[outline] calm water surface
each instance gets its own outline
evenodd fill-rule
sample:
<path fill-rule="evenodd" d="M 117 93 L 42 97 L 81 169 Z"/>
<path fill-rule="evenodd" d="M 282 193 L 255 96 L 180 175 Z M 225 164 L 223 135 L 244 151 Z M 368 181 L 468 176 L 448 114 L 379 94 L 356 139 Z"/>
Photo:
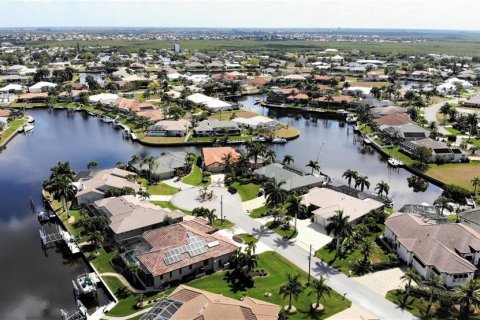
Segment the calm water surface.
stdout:
<path fill-rule="evenodd" d="M 110 125 L 81 114 L 58 111 L 37 110 L 27 112 L 36 119 L 34 132 L 30 135 L 18 135 L 0 155 L 0 256 L 2 293 L 0 301 L 0 319 L 59 319 L 59 308 L 74 309 L 71 279 L 86 269 L 81 259 L 73 261 L 56 249 L 42 251 L 38 233 L 39 223 L 31 211 L 28 199 L 31 195 L 37 206 L 41 205 L 41 182 L 49 176 L 49 169 L 59 161 L 70 161 L 74 170 L 83 170 L 89 161 L 97 160 L 102 168 L 113 167 L 118 161 L 127 162 L 132 154 L 159 155 L 164 151 L 181 149 L 191 152 L 199 152 L 197 148 L 151 148 L 123 140 L 121 132 L 113 129 Z M 406 178 L 411 175 L 403 169 L 392 171 L 376 153 L 365 152 L 360 143 L 354 144 L 354 135 L 338 122 L 319 120 L 315 123 L 302 118 L 297 119 L 283 116 L 278 119 L 301 129 L 301 137 L 284 145 L 272 146 L 281 160 L 286 153 L 295 156 L 295 166 L 306 169 L 305 165 L 309 160 L 318 158 L 324 172 L 331 176 L 335 181 L 341 181 L 341 175 L 347 168 L 356 169 L 360 174 L 368 176 L 373 188 L 381 179 L 389 182 L 396 207 L 413 202 L 432 202 L 442 191 L 431 184 L 426 193 L 414 193 L 408 188 Z M 265 114 L 269 111 L 253 105 L 254 96 L 242 100 L 244 106 Z"/>

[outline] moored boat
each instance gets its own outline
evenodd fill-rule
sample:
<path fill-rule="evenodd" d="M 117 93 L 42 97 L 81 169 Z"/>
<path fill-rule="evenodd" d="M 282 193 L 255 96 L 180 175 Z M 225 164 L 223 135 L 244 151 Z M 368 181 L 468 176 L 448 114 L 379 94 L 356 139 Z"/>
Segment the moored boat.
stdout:
<path fill-rule="evenodd" d="M 131 139 L 135 141 L 138 140 L 138 139 L 135 133 L 133 132 L 131 132 L 130 135 Z"/>
<path fill-rule="evenodd" d="M 277 144 L 284 144 L 288 142 L 287 139 L 283 138 L 274 138 L 272 141 L 272 143 Z"/>
<path fill-rule="evenodd" d="M 113 121 L 115 120 L 110 117 L 106 115 L 102 117 L 101 120 L 101 121 L 106 123 L 110 123 L 115 122 Z"/>
<path fill-rule="evenodd" d="M 403 165 L 404 164 L 400 161 L 394 158 L 390 157 L 387 161 L 388 164 L 393 167 L 399 167 Z"/>
<path fill-rule="evenodd" d="M 23 128 L 23 132 L 26 133 L 32 131 L 34 129 L 34 125 L 28 123 L 26 124 L 21 128 Z"/>
<path fill-rule="evenodd" d="M 252 138 L 252 141 L 255 142 L 265 142 L 266 140 L 266 138 L 261 136 L 256 136 Z"/>
<path fill-rule="evenodd" d="M 368 138 L 363 138 L 363 140 L 364 144 L 369 145 L 373 142 Z"/>

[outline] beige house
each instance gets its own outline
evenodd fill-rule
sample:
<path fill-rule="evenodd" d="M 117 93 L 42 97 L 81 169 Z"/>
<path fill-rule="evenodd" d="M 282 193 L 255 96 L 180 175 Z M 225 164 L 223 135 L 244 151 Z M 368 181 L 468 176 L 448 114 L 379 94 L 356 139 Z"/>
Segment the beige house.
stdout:
<path fill-rule="evenodd" d="M 153 125 L 148 128 L 147 136 L 159 136 L 178 137 L 185 136 L 187 133 L 190 125 L 189 121 L 182 119 L 178 120 L 165 120 L 159 121 Z"/>
<path fill-rule="evenodd" d="M 138 183 L 127 180 L 127 176 L 134 174 L 128 171 L 116 168 L 109 169 L 91 172 L 80 172 L 77 176 L 74 183 L 78 190 L 76 195 L 77 205 L 80 206 L 85 205 L 104 198 L 105 192 L 110 188 L 116 188 L 120 189 L 124 187 L 129 187 L 133 189 L 137 192 L 139 191 L 141 187 Z"/>
<path fill-rule="evenodd" d="M 434 275 L 441 277 L 443 284 L 449 287 L 455 287 L 473 279 L 480 261 L 480 233 L 462 223 L 432 224 L 415 215 L 403 213 L 391 216 L 386 220 L 384 236 L 393 243 L 400 258 L 415 269 L 421 276 L 428 278 Z"/>
<path fill-rule="evenodd" d="M 93 213 L 105 216 L 109 222 L 109 227 L 113 235 L 114 239 L 118 242 L 141 236 L 144 232 L 158 228 L 170 223 L 182 222 L 184 215 L 180 212 L 162 208 L 147 201 L 142 201 L 132 195 L 126 195 L 119 197 L 112 197 L 98 200 L 89 205 L 89 208 Z M 167 220 L 169 217 L 170 221 Z"/>
<path fill-rule="evenodd" d="M 223 269 L 237 249 L 236 245 L 217 233 L 216 229 L 208 226 L 206 220 L 199 218 L 195 218 L 146 232 L 142 236 L 141 243 L 138 243 L 123 255 L 124 261 L 138 263 L 142 272 L 139 272 L 139 277 L 147 287 L 163 288 L 167 287 L 173 282 L 191 279 L 201 276 L 208 272 L 213 272 Z"/>
<path fill-rule="evenodd" d="M 344 216 L 349 216 L 349 222 L 356 223 L 363 217 L 374 210 L 384 208 L 384 203 L 378 201 L 370 198 L 360 199 L 332 189 L 315 187 L 302 197 L 304 204 L 312 208 L 315 222 L 325 227 L 328 219 L 336 214 L 336 212 L 340 210 L 344 212 Z"/>
<path fill-rule="evenodd" d="M 245 296 L 242 300 L 238 300 L 184 285 L 180 285 L 167 297 L 162 298 L 153 308 L 142 317 L 142 319 L 159 319 L 182 320 L 190 319 L 213 320 L 224 320 L 228 319 L 241 320 L 276 320 L 281 309 L 281 306 Z"/>

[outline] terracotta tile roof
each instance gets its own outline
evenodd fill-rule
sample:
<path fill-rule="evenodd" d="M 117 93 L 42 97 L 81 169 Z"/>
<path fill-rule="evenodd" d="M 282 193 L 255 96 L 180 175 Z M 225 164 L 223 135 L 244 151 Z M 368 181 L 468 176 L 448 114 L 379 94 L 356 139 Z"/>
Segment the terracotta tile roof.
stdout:
<path fill-rule="evenodd" d="M 429 224 L 423 221 L 419 217 L 405 213 L 393 215 L 386 220 L 385 225 L 388 228 L 397 236 L 397 240 L 409 251 L 413 252 L 425 265 L 435 266 L 438 271 L 453 274 L 473 272 L 476 271 L 476 267 L 456 253 L 463 254 L 480 251 L 480 234 L 466 225 L 459 223 Z"/>
<path fill-rule="evenodd" d="M 298 93 L 300 94 L 292 95 L 288 96 L 287 99 L 296 100 L 308 100 L 309 98 L 309 96 L 308 95 L 303 93 Z"/>
<path fill-rule="evenodd" d="M 0 109 L 0 117 L 9 117 L 11 113 L 11 111 L 6 109 Z"/>
<path fill-rule="evenodd" d="M 170 298 L 182 302 L 183 304 L 170 320 L 196 319 L 215 320 L 233 319 L 238 320 L 273 320 L 277 319 L 281 308 L 280 306 L 248 297 L 245 297 L 242 301 L 230 298 L 225 296 L 194 288 L 184 285 L 180 285 L 171 293 Z"/>
<path fill-rule="evenodd" d="M 238 160 L 239 156 L 239 155 L 233 148 L 229 147 L 214 147 L 210 148 L 203 148 L 202 151 L 205 166 L 209 166 L 215 163 L 223 163 L 223 159 L 226 154 L 231 154 L 234 161 Z"/>
<path fill-rule="evenodd" d="M 46 98 L 48 97 L 48 93 L 46 92 L 42 92 L 40 93 L 25 93 L 18 96 L 18 99 L 23 100 L 33 99 L 38 98 Z"/>
<path fill-rule="evenodd" d="M 255 77 L 255 78 L 247 80 L 246 79 L 246 83 L 247 83 L 254 86 L 263 86 L 267 84 L 271 81 L 271 78 L 265 77 Z"/>
<path fill-rule="evenodd" d="M 160 110 L 145 110 L 143 111 L 138 111 L 137 114 L 139 116 L 145 117 L 149 119 L 152 122 L 156 122 L 164 119 L 164 112 Z"/>
<path fill-rule="evenodd" d="M 282 93 L 286 95 L 291 95 L 292 93 L 294 94 L 298 94 L 300 91 L 296 88 L 281 88 L 278 90 L 281 94 Z"/>
<path fill-rule="evenodd" d="M 216 233 L 214 229 L 206 225 L 206 220 L 197 217 L 196 219 L 178 223 L 143 233 L 143 239 L 151 245 L 150 251 L 137 256 L 142 265 L 155 277 L 199 262 L 213 258 L 218 258 L 234 252 L 237 247 L 227 239 Z M 193 236 L 204 241 L 208 244 L 215 243 L 217 244 L 207 248 L 206 252 L 192 256 L 187 252 L 181 253 L 181 260 L 170 264 L 165 264 L 166 253 L 168 250 L 178 248 L 188 244 L 187 239 Z"/>
<path fill-rule="evenodd" d="M 379 126 L 384 125 L 397 126 L 406 124 L 410 123 L 414 123 L 413 122 L 409 116 L 405 113 L 400 113 L 399 112 L 395 113 L 386 115 L 374 120 Z"/>

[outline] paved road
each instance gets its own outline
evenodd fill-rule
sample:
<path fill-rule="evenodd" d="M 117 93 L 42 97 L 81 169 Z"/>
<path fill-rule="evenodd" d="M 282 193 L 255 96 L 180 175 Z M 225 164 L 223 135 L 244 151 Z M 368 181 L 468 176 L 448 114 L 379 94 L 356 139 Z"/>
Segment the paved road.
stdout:
<path fill-rule="evenodd" d="M 359 305 L 364 309 L 382 319 L 387 319 L 391 320 L 400 319 L 416 319 L 412 314 L 402 310 L 375 292 L 353 280 L 342 273 L 330 267 L 319 259 L 313 256 L 311 265 L 312 275 L 319 277 L 321 274 L 327 276 L 329 280 L 329 286 L 341 294 L 346 294 L 346 298 Z M 278 253 L 304 270 L 308 273 L 308 252 L 291 242 L 282 238 L 272 231 L 267 229 L 259 222 L 249 217 L 242 212 L 241 208 L 230 207 L 228 204 L 224 204 L 224 210 L 228 215 L 228 219 L 233 222 L 240 228 L 258 238 L 261 242 L 270 247 Z"/>
<path fill-rule="evenodd" d="M 456 98 L 445 102 L 441 102 L 436 104 L 434 104 L 429 107 L 425 108 L 424 117 L 428 122 L 433 122 L 431 121 L 437 122 L 437 120 L 436 116 L 440 109 L 445 103 L 454 104 L 458 103 L 459 99 L 460 98 Z M 446 130 L 443 126 L 439 125 L 438 127 L 439 133 L 443 134 L 444 135 L 450 135 L 450 132 Z"/>

